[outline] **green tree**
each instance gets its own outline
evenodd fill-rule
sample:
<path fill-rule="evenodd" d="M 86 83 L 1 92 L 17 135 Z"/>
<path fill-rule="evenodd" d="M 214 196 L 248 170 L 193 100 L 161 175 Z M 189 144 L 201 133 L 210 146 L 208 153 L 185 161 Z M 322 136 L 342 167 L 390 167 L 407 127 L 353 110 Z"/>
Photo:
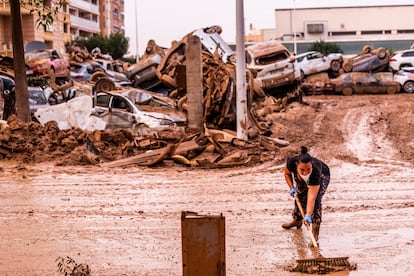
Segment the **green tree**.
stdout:
<path fill-rule="evenodd" d="M 311 51 L 316 51 L 320 52 L 325 55 L 332 53 L 343 53 L 343 50 L 335 43 L 330 43 L 320 40 L 322 41 L 318 41 L 314 42 L 308 50 Z"/>
<path fill-rule="evenodd" d="M 119 33 L 115 33 L 110 35 L 107 41 L 107 50 L 110 55 L 115 59 L 119 59 L 123 57 L 127 52 L 128 51 L 129 43 L 128 38 L 126 38 L 123 34 Z"/>
<path fill-rule="evenodd" d="M 115 33 L 107 37 L 103 36 L 99 34 L 95 34 L 88 38 L 82 38 L 74 40 L 72 43 L 76 43 L 77 45 L 86 47 L 90 53 L 96 46 L 100 49 L 102 54 L 107 54 L 111 55 L 115 59 L 119 59 L 123 57 L 127 52 L 129 46 L 129 42 L 127 38 L 123 34 L 119 33 Z"/>

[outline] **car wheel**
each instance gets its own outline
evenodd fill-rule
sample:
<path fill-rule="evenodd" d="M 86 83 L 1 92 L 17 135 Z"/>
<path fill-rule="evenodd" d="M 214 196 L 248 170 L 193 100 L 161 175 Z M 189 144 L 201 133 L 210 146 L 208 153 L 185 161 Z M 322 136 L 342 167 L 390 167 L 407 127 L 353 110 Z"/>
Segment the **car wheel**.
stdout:
<path fill-rule="evenodd" d="M 104 77 L 106 78 L 102 78 L 97 81 L 94 86 L 94 91 L 111 91 L 115 90 L 115 84 L 111 79 Z"/>
<path fill-rule="evenodd" d="M 351 96 L 353 94 L 353 90 L 352 87 L 344 87 L 342 91 L 343 95 L 347 96 Z"/>
<path fill-rule="evenodd" d="M 331 63 L 330 67 L 332 71 L 337 72 L 340 70 L 341 66 L 341 62 L 338 60 L 333 60 Z"/>
<path fill-rule="evenodd" d="M 413 81 L 410 81 L 406 82 L 403 86 L 403 88 L 404 92 L 409 93 L 413 93 L 414 91 L 414 83 Z"/>
<path fill-rule="evenodd" d="M 362 54 L 367 54 L 372 52 L 373 48 L 369 45 L 365 45 L 362 49 Z"/>
<path fill-rule="evenodd" d="M 99 71 L 98 71 L 96 72 L 95 72 L 90 76 L 89 81 L 92 82 L 96 82 L 100 79 L 108 76 L 103 72 Z"/>
<path fill-rule="evenodd" d="M 377 51 L 375 53 L 379 59 L 384 59 L 387 55 L 387 50 L 385 48 L 381 47 L 375 50 Z"/>
<path fill-rule="evenodd" d="M 351 63 L 347 62 L 343 65 L 343 70 L 346 72 L 351 72 L 353 67 L 353 65 Z"/>
<path fill-rule="evenodd" d="M 388 95 L 389 94 L 395 94 L 397 93 L 399 89 L 395 86 L 391 86 L 393 87 L 388 87 L 386 91 Z"/>

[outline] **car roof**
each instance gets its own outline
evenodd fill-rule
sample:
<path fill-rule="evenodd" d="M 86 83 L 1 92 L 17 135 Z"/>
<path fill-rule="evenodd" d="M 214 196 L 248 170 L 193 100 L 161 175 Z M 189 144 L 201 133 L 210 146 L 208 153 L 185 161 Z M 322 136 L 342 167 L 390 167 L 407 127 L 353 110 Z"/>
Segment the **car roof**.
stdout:
<path fill-rule="evenodd" d="M 270 41 L 262 42 L 251 45 L 247 47 L 246 46 L 246 50 L 250 52 L 252 55 L 256 56 L 260 56 L 276 52 L 286 51 L 290 53 L 288 49 L 280 42 L 278 41 L 272 40 Z"/>
<path fill-rule="evenodd" d="M 296 55 L 296 57 L 302 57 L 310 54 L 317 53 L 317 51 L 310 51 L 306 52 Z"/>

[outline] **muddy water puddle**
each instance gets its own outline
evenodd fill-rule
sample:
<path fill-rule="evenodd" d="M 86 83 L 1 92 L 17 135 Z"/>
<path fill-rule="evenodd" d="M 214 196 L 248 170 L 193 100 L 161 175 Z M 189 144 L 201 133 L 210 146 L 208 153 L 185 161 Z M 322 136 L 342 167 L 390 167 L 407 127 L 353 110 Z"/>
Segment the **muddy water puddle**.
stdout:
<path fill-rule="evenodd" d="M 56 167 L 50 164 L 31 166 L 19 166 L 10 163 L 4 165 L 0 180 L 0 237 L 0 275 L 58 275 L 55 258 L 69 256 L 79 263 L 88 263 L 93 275 L 182 275 L 180 215 L 182 211 L 193 211 L 201 214 L 224 215 L 226 227 L 226 275 L 301 275 L 287 271 L 288 266 L 294 265 L 297 259 L 314 257 L 315 253 L 308 245 L 310 240 L 305 230 L 283 230 L 281 224 L 289 220 L 293 203 L 283 179 L 282 168 L 268 163 L 254 167 L 213 170 L 195 170 L 179 167 L 154 169 L 138 167 L 104 169 L 92 166 L 78 167 Z M 324 201 L 324 213 L 320 236 L 320 251 L 324 257 L 349 257 L 350 262 L 357 264 L 357 271 L 335 273 L 331 275 L 414 275 L 414 188 L 411 180 L 414 176 L 414 171 L 408 166 L 378 162 L 359 164 L 332 162 L 332 180 Z"/>

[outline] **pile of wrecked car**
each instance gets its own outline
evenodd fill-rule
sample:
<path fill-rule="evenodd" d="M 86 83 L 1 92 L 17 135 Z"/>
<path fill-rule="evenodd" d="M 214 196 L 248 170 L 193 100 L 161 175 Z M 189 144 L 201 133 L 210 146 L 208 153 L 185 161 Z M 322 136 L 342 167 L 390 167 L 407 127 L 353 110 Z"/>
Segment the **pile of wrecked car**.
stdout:
<path fill-rule="evenodd" d="M 227 165 L 246 164 L 250 161 L 253 147 L 276 152 L 278 147 L 287 146 L 289 142 L 275 137 L 271 131 L 272 121 L 266 118 L 270 113 L 284 111 L 290 102 L 302 102 L 302 95 L 330 93 L 348 95 L 356 93 L 384 93 L 393 94 L 400 91 L 400 83 L 394 80 L 391 72 L 385 72 L 390 58 L 387 49 L 365 47 L 360 55 L 348 59 L 340 54 L 323 55 L 314 51 L 294 56 L 280 41 L 274 40 L 246 46 L 247 113 L 248 121 L 246 127 L 248 135 L 248 141 L 238 139 L 235 132 L 236 122 L 236 68 L 237 62 L 234 51 L 221 37 L 221 26 L 211 26 L 190 32 L 167 49 L 159 46 L 151 39 L 141 59 L 132 65 L 115 60 L 95 49 L 90 53 L 84 48 L 75 45 L 68 48 L 69 61 L 66 66 L 67 73 L 58 72 L 51 66 L 46 74 L 49 82 L 30 94 L 37 95 L 30 98 L 34 120 L 45 126 L 54 121 L 60 130 L 79 129 L 90 132 L 103 131 L 114 129 L 128 129 L 133 137 L 128 143 L 128 147 L 136 147 L 133 151 L 129 150 L 121 161 L 104 158 L 99 147 L 101 136 L 95 134 L 87 138 L 87 161 L 96 164 L 116 165 L 129 164 L 156 164 L 167 157 L 185 165 Z M 186 49 L 189 39 L 195 35 L 201 42 L 202 80 L 203 130 L 189 129 L 187 125 L 188 104 L 186 74 Z M 9 92 L 14 90 L 12 81 L 7 81 L 10 85 Z M 28 72 L 34 68 L 34 64 L 28 64 Z M 137 155 L 137 149 L 144 150 Z M 156 151 L 147 154 L 148 149 Z M 66 80 L 57 80 L 66 76 Z"/>

